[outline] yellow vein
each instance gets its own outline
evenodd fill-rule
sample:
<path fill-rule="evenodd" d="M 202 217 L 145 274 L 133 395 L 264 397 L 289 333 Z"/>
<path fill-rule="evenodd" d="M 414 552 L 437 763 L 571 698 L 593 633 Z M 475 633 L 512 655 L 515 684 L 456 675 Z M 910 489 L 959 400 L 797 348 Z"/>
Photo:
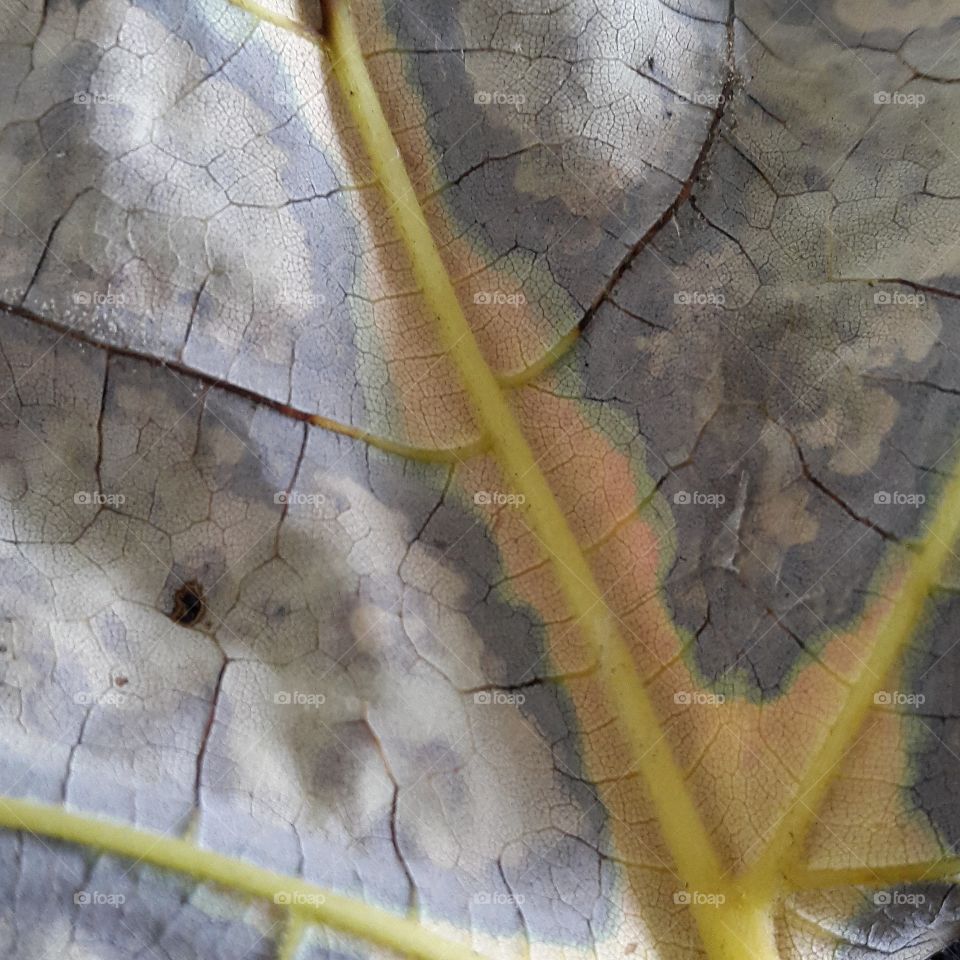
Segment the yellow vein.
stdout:
<path fill-rule="evenodd" d="M 510 374 L 497 374 L 496 379 L 502 387 L 511 388 L 521 387 L 533 381 L 563 358 L 578 340 L 580 336 L 580 330 L 575 327 L 552 345 L 535 361 L 523 369 Z"/>
<path fill-rule="evenodd" d="M 285 926 L 277 955 L 277 960 L 294 960 L 305 938 L 309 922 L 297 911 L 292 909 L 287 914 Z"/>
<path fill-rule="evenodd" d="M 789 881 L 792 889 L 833 889 L 852 886 L 883 887 L 907 884 L 929 883 L 960 878 L 960 857 L 946 857 L 933 861 L 904 864 L 828 869 L 801 868 L 790 872 Z"/>
<path fill-rule="evenodd" d="M 455 447 L 420 447 L 406 444 L 356 428 L 317 414 L 307 416 L 307 422 L 314 426 L 358 440 L 383 451 L 408 459 L 431 463 L 461 463 L 465 460 L 483 453 L 489 448 L 488 442 L 481 438 Z"/>
<path fill-rule="evenodd" d="M 651 700 L 638 676 L 632 654 L 602 596 L 594 577 L 504 394 L 478 346 L 431 233 L 373 85 L 345 2 L 333 0 L 324 6 L 324 25 L 334 70 L 376 176 L 391 206 L 392 216 L 425 301 L 434 318 L 442 344 L 456 364 L 482 429 L 486 433 L 511 489 L 525 495 L 529 521 L 553 565 L 559 585 L 598 662 L 607 693 L 629 739 L 633 757 L 647 784 L 664 836 L 683 881 L 699 889 L 708 889 L 720 880 L 719 859 L 662 732 Z"/>
<path fill-rule="evenodd" d="M 420 960 L 481 960 L 480 955 L 466 946 L 429 931 L 415 921 L 299 879 L 264 869 L 242 860 L 199 848 L 187 841 L 117 823 L 69 812 L 61 807 L 0 796 L 0 826 L 74 843 L 181 873 L 201 882 L 209 882 L 233 891 L 281 905 L 287 905 L 295 914 L 285 946 L 298 936 L 305 920 L 323 924 L 366 941 Z"/>
<path fill-rule="evenodd" d="M 874 696 L 898 662 L 921 621 L 926 601 L 950 558 L 960 530 L 960 469 L 955 467 L 944 489 L 915 555 L 909 564 L 902 584 L 879 628 L 875 642 L 819 750 L 809 763 L 790 808 L 780 821 L 770 841 L 752 868 L 743 875 L 748 885 L 773 889 L 781 884 L 783 865 L 798 862 L 807 836 L 842 760 L 874 706 Z"/>
<path fill-rule="evenodd" d="M 292 32 L 316 44 L 320 42 L 317 31 L 266 6 L 253 0 L 228 0 L 231 4 L 246 12 L 259 21 L 269 24 L 280 29 Z"/>

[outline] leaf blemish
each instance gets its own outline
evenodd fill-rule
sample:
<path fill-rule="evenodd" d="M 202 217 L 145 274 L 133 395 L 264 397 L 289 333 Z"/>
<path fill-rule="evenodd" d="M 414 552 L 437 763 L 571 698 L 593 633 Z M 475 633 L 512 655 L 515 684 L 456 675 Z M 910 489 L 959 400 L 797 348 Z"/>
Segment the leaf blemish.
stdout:
<path fill-rule="evenodd" d="M 206 600 L 204 588 L 198 581 L 192 580 L 185 583 L 179 588 L 174 596 L 173 607 L 169 615 L 173 621 L 184 626 L 192 626 L 200 620 L 206 609 Z"/>

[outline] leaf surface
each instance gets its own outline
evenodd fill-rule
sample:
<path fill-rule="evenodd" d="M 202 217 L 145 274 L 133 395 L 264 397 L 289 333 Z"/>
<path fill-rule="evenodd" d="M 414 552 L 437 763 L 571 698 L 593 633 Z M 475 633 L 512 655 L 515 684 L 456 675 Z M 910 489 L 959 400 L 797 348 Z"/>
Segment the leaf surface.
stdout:
<path fill-rule="evenodd" d="M 960 499 L 953 431 L 957 403 L 956 82 L 960 77 L 960 21 L 931 5 L 588 5 L 380 3 L 131 5 L 96 1 L 32 8 L 6 27 L 10 86 L 3 107 L 2 619 L 4 639 L 3 822 L 10 956 L 423 956 L 726 958 L 928 957 L 951 938 L 957 838 L 954 563 Z"/>

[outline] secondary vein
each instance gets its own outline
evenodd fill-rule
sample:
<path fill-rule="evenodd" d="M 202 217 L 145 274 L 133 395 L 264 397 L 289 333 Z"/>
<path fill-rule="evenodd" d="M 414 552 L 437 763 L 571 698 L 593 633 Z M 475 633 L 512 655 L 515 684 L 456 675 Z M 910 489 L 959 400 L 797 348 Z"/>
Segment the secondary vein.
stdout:
<path fill-rule="evenodd" d="M 429 931 L 418 922 L 299 879 L 260 868 L 249 862 L 200 848 L 187 841 L 117 823 L 71 812 L 58 806 L 0 796 L 0 826 L 75 843 L 181 873 L 201 882 L 210 882 L 231 890 L 284 906 L 294 914 L 292 925 L 295 935 L 305 918 L 420 960 L 483 960 L 479 954 L 466 946 Z"/>
<path fill-rule="evenodd" d="M 752 868 L 743 875 L 745 885 L 775 888 L 783 884 L 786 867 L 799 861 L 806 840 L 843 759 L 859 734 L 874 704 L 874 696 L 898 662 L 921 622 L 927 601 L 953 553 L 953 546 L 960 534 L 960 471 L 955 467 L 941 494 L 936 511 L 928 520 L 926 531 L 880 626 L 873 646 L 821 746 L 808 765 L 789 809 L 778 825 L 765 849 Z"/>

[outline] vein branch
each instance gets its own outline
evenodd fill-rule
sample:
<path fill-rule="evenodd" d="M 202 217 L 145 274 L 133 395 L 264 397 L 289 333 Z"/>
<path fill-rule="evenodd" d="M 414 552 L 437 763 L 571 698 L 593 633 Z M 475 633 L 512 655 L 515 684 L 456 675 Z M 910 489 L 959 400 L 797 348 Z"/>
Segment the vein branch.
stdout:
<path fill-rule="evenodd" d="M 157 357 L 147 351 L 100 341 L 78 327 L 58 321 L 16 305 L 0 301 L 0 321 L 5 322 L 14 317 L 56 332 L 61 339 L 66 338 L 104 352 L 109 357 L 121 357 L 161 368 L 179 376 L 189 377 L 206 387 L 210 387 L 239 396 L 253 404 L 271 409 L 282 416 L 355 439 L 377 449 L 411 460 L 436 463 L 457 463 L 484 452 L 487 444 L 480 438 L 457 446 L 443 447 L 420 446 L 401 442 L 319 414 L 308 412 L 228 380 L 213 376 L 200 369 L 178 361 Z"/>
<path fill-rule="evenodd" d="M 947 856 L 924 862 L 828 869 L 799 868 L 789 874 L 790 887 L 795 890 L 816 889 L 826 890 L 850 886 L 858 886 L 879 888 L 910 884 L 932 883 L 960 878 L 960 856 Z"/>
<path fill-rule="evenodd" d="M 427 930 L 416 921 L 297 878 L 260 868 L 249 862 L 200 848 L 187 841 L 117 823 L 71 812 L 59 806 L 0 796 L 0 827 L 70 842 L 169 870 L 243 894 L 280 905 L 291 905 L 291 921 L 282 948 L 288 954 L 307 920 L 321 924 L 418 960 L 483 960 L 479 954 L 468 947 Z"/>
<path fill-rule="evenodd" d="M 960 470 L 955 467 L 939 498 L 937 509 L 927 520 L 925 532 L 903 574 L 899 586 L 879 627 L 875 642 L 822 744 L 808 765 L 790 807 L 777 826 L 768 844 L 754 865 L 744 875 L 744 883 L 777 888 L 787 881 L 784 865 L 799 862 L 808 836 L 844 758 L 854 743 L 874 706 L 874 698 L 898 663 L 922 620 L 927 600 L 937 585 L 946 566 L 954 555 L 953 547 L 960 533 Z"/>

